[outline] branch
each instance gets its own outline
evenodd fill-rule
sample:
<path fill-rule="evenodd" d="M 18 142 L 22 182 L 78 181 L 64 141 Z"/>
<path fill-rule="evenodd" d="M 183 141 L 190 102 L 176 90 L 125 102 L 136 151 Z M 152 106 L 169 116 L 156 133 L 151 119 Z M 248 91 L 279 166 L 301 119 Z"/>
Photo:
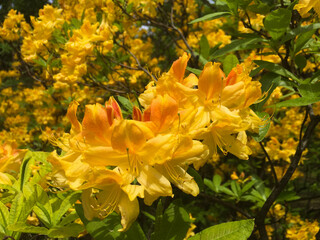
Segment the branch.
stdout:
<path fill-rule="evenodd" d="M 3 236 L 3 240 L 11 239 L 14 240 L 16 239 L 11 236 L 5 236 L 4 238 Z"/>
<path fill-rule="evenodd" d="M 264 147 L 262 143 L 263 142 L 259 142 L 260 145 L 264 153 L 270 164 L 272 173 L 273 174 L 276 185 L 277 187 L 279 183 L 278 180 L 275 170 L 274 166 L 271 159 L 270 158 L 270 157 Z"/>
<path fill-rule="evenodd" d="M 171 26 L 180 36 L 186 46 L 191 54 L 193 59 L 197 59 L 197 58 L 194 53 L 192 49 L 188 43 L 186 39 L 180 29 L 179 29 L 174 25 L 173 16 L 173 8 L 171 8 Z"/>
<path fill-rule="evenodd" d="M 126 51 L 133 57 L 136 62 L 138 66 L 137 68 L 142 71 L 144 72 L 155 81 L 157 81 L 157 78 L 151 73 L 146 69 L 143 67 L 142 66 L 140 62 L 136 56 L 124 45 L 119 44 L 116 40 L 115 43 L 116 44 L 120 47 L 124 49 Z"/>
<path fill-rule="evenodd" d="M 253 27 L 251 23 L 250 17 L 249 16 L 247 12 L 245 12 L 245 14 L 248 20 L 248 23 L 243 19 L 242 18 L 240 19 L 243 24 L 245 28 L 247 28 L 260 35 L 266 38 L 267 39 L 269 38 L 266 34 L 262 32 L 262 30 L 259 31 L 254 28 Z"/>
<path fill-rule="evenodd" d="M 268 212 L 272 205 L 279 195 L 284 189 L 288 183 L 293 174 L 296 169 L 301 158 L 303 152 L 306 148 L 308 143 L 310 140 L 315 128 L 320 121 L 320 115 L 314 115 L 311 106 L 307 106 L 306 116 L 301 126 L 299 143 L 297 147 L 296 151 L 294 155 L 291 159 L 290 165 L 282 179 L 280 180 L 279 185 L 275 187 L 266 201 L 259 212 L 256 217 L 255 223 L 259 231 L 261 240 L 268 240 L 267 233 L 265 227 L 265 219 Z M 307 127 L 307 128 L 302 138 L 302 130 L 306 122 L 308 115 L 310 116 L 311 120 Z M 250 240 L 254 237 L 251 235 Z"/>

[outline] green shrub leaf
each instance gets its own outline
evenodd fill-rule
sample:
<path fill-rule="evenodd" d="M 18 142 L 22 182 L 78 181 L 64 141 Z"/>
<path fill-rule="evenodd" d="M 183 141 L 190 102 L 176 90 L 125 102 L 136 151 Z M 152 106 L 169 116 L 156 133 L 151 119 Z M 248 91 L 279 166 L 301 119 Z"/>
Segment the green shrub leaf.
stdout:
<path fill-rule="evenodd" d="M 210 227 L 204 230 L 190 238 L 188 239 L 191 240 L 224 240 L 246 240 L 251 234 L 253 230 L 254 226 L 254 221 L 255 220 L 251 219 L 249 220 L 245 220 L 232 222 L 224 223 Z"/>

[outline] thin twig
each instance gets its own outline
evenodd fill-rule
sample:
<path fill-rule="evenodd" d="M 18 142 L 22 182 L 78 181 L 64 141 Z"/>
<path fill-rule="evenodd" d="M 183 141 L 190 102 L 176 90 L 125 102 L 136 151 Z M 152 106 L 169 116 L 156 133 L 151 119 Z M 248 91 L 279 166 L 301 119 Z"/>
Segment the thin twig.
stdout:
<path fill-rule="evenodd" d="M 193 59 L 197 59 L 194 53 L 194 52 L 188 43 L 185 37 L 181 31 L 181 30 L 177 28 L 174 24 L 173 15 L 173 8 L 171 8 L 171 26 L 180 36 L 184 43 L 188 49 Z"/>
<path fill-rule="evenodd" d="M 126 51 L 133 57 L 136 62 L 138 66 L 138 69 L 143 71 L 144 72 L 155 81 L 157 81 L 157 78 L 151 73 L 146 69 L 143 67 L 142 66 L 140 62 L 136 56 L 123 44 L 123 45 L 118 43 L 116 40 L 115 43 Z"/>
<path fill-rule="evenodd" d="M 270 164 L 271 170 L 274 177 L 275 183 L 277 187 L 279 183 L 278 180 L 275 170 L 273 163 L 270 157 L 262 143 L 263 142 L 259 142 L 260 145 L 264 153 Z"/>
<path fill-rule="evenodd" d="M 11 239 L 14 240 L 16 239 L 11 236 L 5 236 L 4 238 L 3 236 L 3 240 Z"/>

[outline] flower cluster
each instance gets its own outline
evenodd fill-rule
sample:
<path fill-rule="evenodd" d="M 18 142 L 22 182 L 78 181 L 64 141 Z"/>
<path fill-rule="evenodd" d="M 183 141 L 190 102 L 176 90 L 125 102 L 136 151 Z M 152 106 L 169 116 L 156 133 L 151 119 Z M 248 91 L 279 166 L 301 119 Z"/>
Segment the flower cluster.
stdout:
<path fill-rule="evenodd" d="M 3 23 L 2 27 L 0 27 L 0 36 L 2 40 L 13 41 L 18 40 L 22 34 L 22 36 L 23 36 L 27 34 L 30 28 L 30 27 L 25 21 L 24 16 L 13 9 L 11 9 L 8 14 L 4 22 Z"/>
<path fill-rule="evenodd" d="M 83 190 L 82 201 L 86 217 L 90 220 L 94 217 L 104 217 L 115 210 L 121 213 L 123 230 L 127 229 L 137 216 L 139 212 L 137 197 L 143 198 L 146 205 L 151 205 L 159 196 L 173 196 L 171 184 L 194 196 L 198 195 L 199 189 L 192 176 L 187 173 L 188 168 L 192 163 L 195 169 L 199 169 L 208 159 L 217 154 L 218 147 L 224 153 L 230 152 L 242 159 L 247 159 L 251 152 L 247 145 L 247 139 L 246 130 L 257 131 L 263 123 L 249 107 L 261 97 L 260 83 L 251 80 L 245 65 L 239 65 L 226 77 L 220 68 L 220 63 L 207 63 L 198 80 L 194 74 L 184 77 L 189 56 L 185 54 L 174 62 L 169 72 L 162 75 L 157 82 L 151 82 L 144 93 L 140 94 L 140 101 L 144 109 L 143 113 L 138 107 L 133 106 L 132 119 L 124 119 L 119 106 L 112 96 L 103 106 L 99 104 L 87 105 L 82 123 L 79 122 L 76 115 L 78 103 L 74 102 L 69 106 L 67 115 L 72 125 L 71 132 L 55 142 L 63 150 L 63 154 L 59 156 L 55 151 L 49 159 L 53 165 L 53 173 L 51 177 L 51 184 L 62 187 L 68 187 L 74 190 Z"/>

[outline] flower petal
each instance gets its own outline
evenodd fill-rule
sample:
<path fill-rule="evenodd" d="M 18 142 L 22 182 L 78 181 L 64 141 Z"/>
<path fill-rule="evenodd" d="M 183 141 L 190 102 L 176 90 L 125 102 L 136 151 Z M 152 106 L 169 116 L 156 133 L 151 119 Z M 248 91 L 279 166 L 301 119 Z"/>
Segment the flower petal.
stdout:
<path fill-rule="evenodd" d="M 139 214 L 139 204 L 137 199 L 135 199 L 132 201 L 130 201 L 130 200 L 126 193 L 122 193 L 120 200 L 118 204 L 118 210 L 120 211 L 121 215 L 121 223 L 123 227 L 124 228 L 117 230 L 120 231 L 120 232 L 128 230 L 134 221 L 135 221 Z"/>
<path fill-rule="evenodd" d="M 145 195 L 145 204 L 150 205 L 151 205 L 154 200 L 161 196 L 172 196 L 172 190 L 170 182 L 161 174 L 155 169 L 152 167 L 148 165 L 146 165 L 141 171 L 139 176 L 137 179 L 140 184 L 144 187 L 147 193 Z M 153 196 L 151 197 L 153 198 L 148 198 L 149 195 Z"/>

